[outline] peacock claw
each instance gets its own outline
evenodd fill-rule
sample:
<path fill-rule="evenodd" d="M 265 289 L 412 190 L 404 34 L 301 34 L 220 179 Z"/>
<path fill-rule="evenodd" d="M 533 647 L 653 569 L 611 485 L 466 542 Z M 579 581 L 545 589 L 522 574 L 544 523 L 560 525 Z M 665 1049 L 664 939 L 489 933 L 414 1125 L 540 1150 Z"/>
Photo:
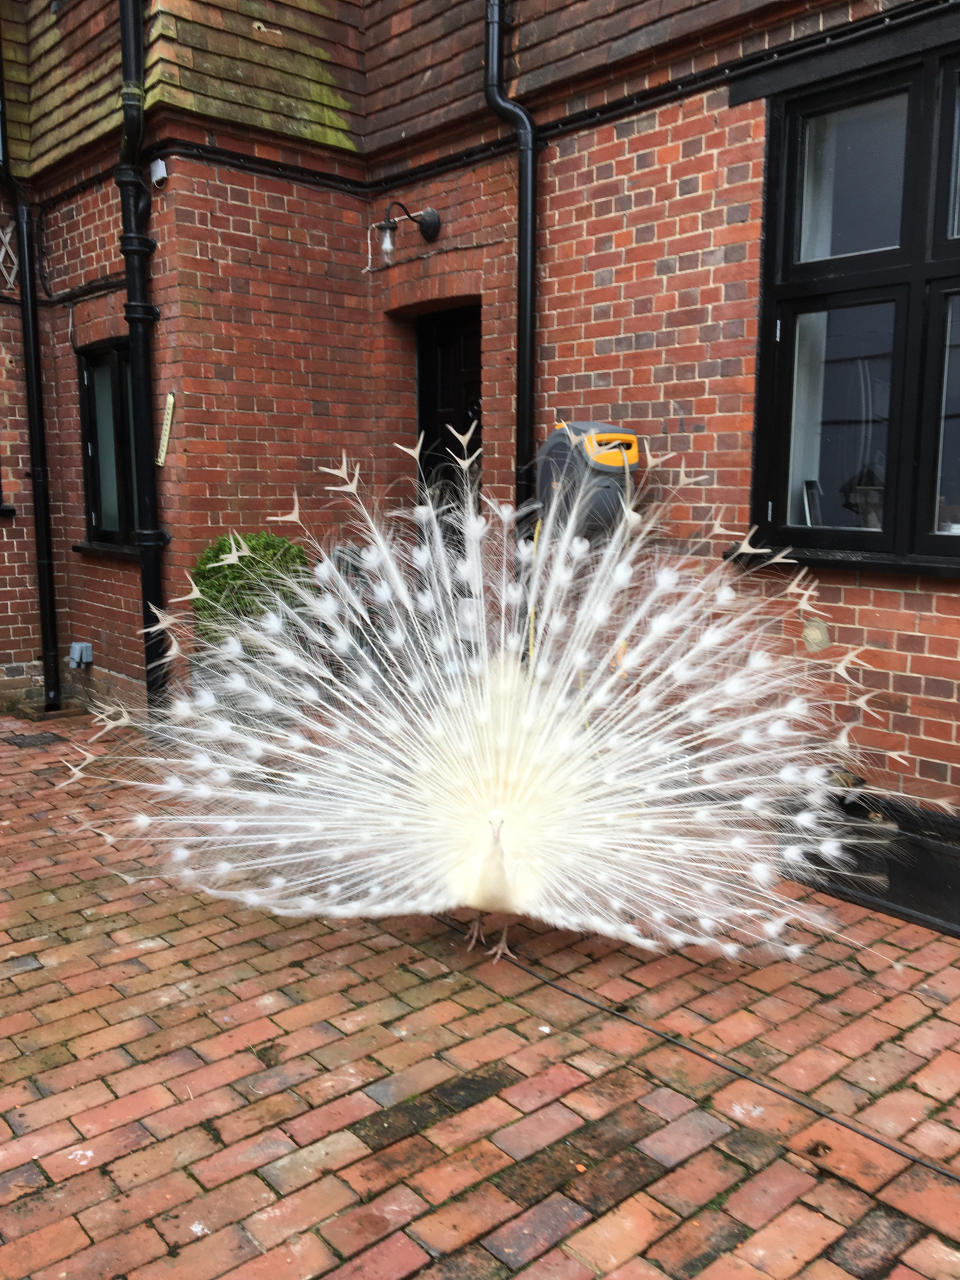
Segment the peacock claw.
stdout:
<path fill-rule="evenodd" d="M 518 958 L 509 947 L 507 940 L 509 925 L 503 927 L 503 929 L 500 939 L 493 947 L 488 950 L 486 954 L 492 957 L 492 963 L 495 963 L 505 956 L 515 960 Z"/>
<path fill-rule="evenodd" d="M 485 942 L 485 936 L 482 929 L 482 919 L 479 915 L 471 924 L 466 935 L 467 950 L 469 951 L 474 949 L 478 942 Z"/>

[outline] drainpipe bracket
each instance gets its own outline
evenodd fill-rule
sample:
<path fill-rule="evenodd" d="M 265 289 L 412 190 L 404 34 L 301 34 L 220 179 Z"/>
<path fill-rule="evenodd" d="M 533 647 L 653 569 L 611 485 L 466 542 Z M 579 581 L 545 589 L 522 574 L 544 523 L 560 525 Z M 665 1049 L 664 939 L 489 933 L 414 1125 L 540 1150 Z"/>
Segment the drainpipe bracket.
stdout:
<path fill-rule="evenodd" d="M 143 321 L 155 324 L 160 318 L 161 314 L 159 308 L 153 304 L 133 301 L 127 301 L 124 306 L 124 315 L 128 322 Z"/>
<path fill-rule="evenodd" d="M 171 541 L 171 535 L 164 529 L 153 529 L 151 530 L 133 530 L 130 535 L 131 544 L 140 547 L 166 547 Z"/>
<path fill-rule="evenodd" d="M 120 250 L 125 254 L 142 254 L 149 256 L 153 254 L 157 247 L 157 242 L 150 237 L 137 232 L 123 232 L 119 238 Z"/>

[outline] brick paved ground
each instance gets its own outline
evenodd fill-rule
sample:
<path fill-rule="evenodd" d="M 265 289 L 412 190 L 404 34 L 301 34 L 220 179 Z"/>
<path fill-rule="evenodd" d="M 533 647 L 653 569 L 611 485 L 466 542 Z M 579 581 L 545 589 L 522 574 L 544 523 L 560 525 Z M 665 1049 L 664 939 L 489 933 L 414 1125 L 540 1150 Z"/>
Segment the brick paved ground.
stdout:
<path fill-rule="evenodd" d="M 30 723 L 0 718 L 0 1278 L 43 1280 L 267 1280 L 391 1280 L 422 1273 L 440 1280 L 582 1280 L 603 1274 L 619 1280 L 847 1280 L 958 1280 L 960 1255 L 960 941 L 837 903 L 850 935 L 874 952 L 826 940 L 798 963 L 712 961 L 692 952 L 652 958 L 598 939 L 516 930 L 517 949 L 534 972 L 467 953 L 454 929 L 432 918 L 367 922 L 283 921 L 151 881 L 131 886 L 111 870 L 111 852 L 78 825 L 58 761 L 93 732 L 86 718 Z M 649 1023 L 944 1167 L 941 1174 L 626 1021 L 623 1014 Z M 104 789 L 81 793 L 89 811 L 117 803 Z"/>

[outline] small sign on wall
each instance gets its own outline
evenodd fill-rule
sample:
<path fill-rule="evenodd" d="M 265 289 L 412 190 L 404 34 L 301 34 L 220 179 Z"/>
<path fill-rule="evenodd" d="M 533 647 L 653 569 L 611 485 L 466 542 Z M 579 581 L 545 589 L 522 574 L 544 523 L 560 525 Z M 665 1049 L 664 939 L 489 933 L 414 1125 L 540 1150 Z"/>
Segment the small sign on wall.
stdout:
<path fill-rule="evenodd" d="M 158 448 L 155 461 L 158 466 L 164 466 L 170 436 L 175 400 L 175 393 L 171 391 L 167 394 Z"/>

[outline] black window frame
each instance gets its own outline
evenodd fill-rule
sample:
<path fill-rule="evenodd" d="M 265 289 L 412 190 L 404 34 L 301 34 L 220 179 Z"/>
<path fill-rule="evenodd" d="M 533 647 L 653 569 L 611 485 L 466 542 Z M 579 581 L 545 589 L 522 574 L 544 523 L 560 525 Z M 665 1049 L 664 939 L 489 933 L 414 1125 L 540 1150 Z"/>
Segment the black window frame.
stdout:
<path fill-rule="evenodd" d="M 960 293 L 960 236 L 947 236 L 953 182 L 960 184 L 960 144 L 960 45 L 948 50 L 926 48 L 902 59 L 879 62 L 832 81 L 817 80 L 815 59 L 811 59 L 806 85 L 793 84 L 768 99 L 768 135 L 752 501 L 752 518 L 767 545 L 793 548 L 794 559 L 816 565 L 863 565 L 885 570 L 960 577 L 960 534 L 935 532 L 938 496 L 935 491 L 940 439 L 940 405 L 946 356 L 947 297 Z M 788 518 L 794 377 L 794 326 L 800 313 L 896 298 L 883 531 L 794 524 Z M 819 114 L 894 95 L 900 89 L 909 93 L 900 241 L 899 246 L 800 263 L 798 250 L 805 121 Z"/>
<path fill-rule="evenodd" d="M 76 549 L 100 548 L 133 553 L 137 551 L 135 535 L 137 510 L 134 461 L 132 450 L 129 392 L 130 364 L 129 340 L 124 337 L 88 345 L 77 350 L 87 546 Z M 113 442 L 119 529 L 113 530 L 103 528 L 99 449 L 100 439 L 98 431 L 93 370 L 109 367 L 113 416 Z"/>

